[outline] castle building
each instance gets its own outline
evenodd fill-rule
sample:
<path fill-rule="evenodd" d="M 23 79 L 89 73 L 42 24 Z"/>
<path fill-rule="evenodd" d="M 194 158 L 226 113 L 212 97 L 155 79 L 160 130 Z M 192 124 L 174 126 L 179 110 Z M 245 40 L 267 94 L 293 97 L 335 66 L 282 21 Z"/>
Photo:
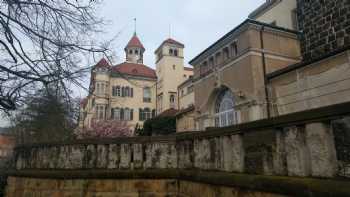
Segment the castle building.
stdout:
<path fill-rule="evenodd" d="M 101 59 L 93 68 L 91 72 L 90 89 L 88 97 L 81 102 L 81 112 L 79 124 L 80 128 L 90 128 L 94 121 L 109 120 L 113 120 L 126 121 L 132 130 L 138 125 L 142 126 L 143 122 L 156 116 L 169 109 L 177 110 L 178 106 L 177 102 L 178 98 L 177 90 L 177 86 L 191 76 L 193 72 L 191 68 L 185 68 L 183 54 L 184 45 L 170 38 L 164 41 L 156 51 L 157 59 L 155 69 L 143 64 L 145 48 L 138 37 L 135 33 L 124 49 L 125 53 L 125 62 L 117 65 L 110 65 L 106 59 Z"/>
<path fill-rule="evenodd" d="M 156 69 L 158 80 L 156 89 L 157 99 L 156 101 L 157 105 L 157 114 L 160 114 L 168 109 L 178 109 L 178 87 L 181 83 L 185 81 L 193 75 L 193 69 L 184 66 L 184 44 L 181 43 L 169 38 L 162 43 L 155 52 L 156 58 Z"/>

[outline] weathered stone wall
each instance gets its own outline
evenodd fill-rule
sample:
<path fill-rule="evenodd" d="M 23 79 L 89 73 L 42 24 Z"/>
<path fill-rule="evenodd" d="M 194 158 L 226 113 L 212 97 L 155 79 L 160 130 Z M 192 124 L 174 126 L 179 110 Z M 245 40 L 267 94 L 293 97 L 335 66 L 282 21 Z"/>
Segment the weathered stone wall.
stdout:
<path fill-rule="evenodd" d="M 14 168 L 7 173 L 10 177 L 7 189 L 7 196 L 149 196 L 198 196 L 198 194 L 205 196 L 296 196 L 300 197 L 323 196 L 350 196 L 350 162 L 349 156 L 350 148 L 350 103 L 336 105 L 282 116 L 267 120 L 263 120 L 220 129 L 210 129 L 204 132 L 181 133 L 176 135 L 152 137 L 122 138 L 106 140 L 89 140 L 66 143 L 60 143 L 25 145 L 15 148 Z"/>
<path fill-rule="evenodd" d="M 312 177 L 326 177 L 349 176 L 350 166 L 348 142 L 347 138 L 350 131 L 348 119 L 326 117 L 333 109 L 336 114 L 340 110 L 348 110 L 341 105 L 336 109 L 328 108 L 311 111 L 304 118 L 305 112 L 283 116 L 270 120 L 264 120 L 228 128 L 203 132 L 187 133 L 163 137 L 148 137 L 117 139 L 106 141 L 80 141 L 64 144 L 48 144 L 24 146 L 16 148 L 15 168 L 20 171 L 36 169 L 47 170 L 88 170 L 92 169 L 113 170 L 132 170 L 173 169 L 182 170 L 191 169 L 266 175 L 274 175 Z M 323 116 L 323 120 L 310 120 L 307 118 L 315 118 Z"/>
<path fill-rule="evenodd" d="M 302 32 L 301 41 L 301 49 L 305 61 L 316 58 L 346 46 L 350 46 L 350 0 L 297 0 L 298 17 L 299 27 Z"/>
<path fill-rule="evenodd" d="M 60 180 L 45 179 L 17 178 L 9 178 L 9 184 L 11 185 L 7 190 L 7 197 L 20 197 L 18 196 L 33 197 L 39 196 L 48 197 L 103 197 L 114 197 L 118 196 L 125 197 L 196 197 L 200 196 L 221 197 L 286 197 L 288 196 L 263 192 L 252 191 L 230 187 L 215 186 L 211 185 L 191 182 L 187 181 L 167 180 L 146 180 L 142 179 L 132 180 Z"/>

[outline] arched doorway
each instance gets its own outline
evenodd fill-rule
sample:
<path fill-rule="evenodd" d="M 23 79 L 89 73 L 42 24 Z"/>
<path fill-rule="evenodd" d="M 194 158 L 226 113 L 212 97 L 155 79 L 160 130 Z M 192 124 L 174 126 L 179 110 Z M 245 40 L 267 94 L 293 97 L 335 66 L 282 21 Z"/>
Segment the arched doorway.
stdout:
<path fill-rule="evenodd" d="M 237 124 L 238 120 L 237 113 L 234 108 L 235 106 L 235 102 L 233 93 L 227 88 L 221 90 L 218 95 L 215 102 L 214 116 L 215 118 L 215 126 L 218 127 L 223 127 L 232 125 Z"/>

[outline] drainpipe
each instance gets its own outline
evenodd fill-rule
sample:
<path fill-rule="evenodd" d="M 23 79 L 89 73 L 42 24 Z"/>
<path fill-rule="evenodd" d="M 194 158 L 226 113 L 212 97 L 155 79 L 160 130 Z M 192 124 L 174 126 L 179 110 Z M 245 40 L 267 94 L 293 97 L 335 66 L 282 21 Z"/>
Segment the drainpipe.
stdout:
<path fill-rule="evenodd" d="M 263 84 L 264 82 L 265 99 L 267 104 L 266 105 L 267 113 L 267 117 L 268 119 L 271 118 L 270 106 L 270 102 L 268 89 L 267 85 L 268 85 L 267 81 L 266 72 L 266 63 L 264 47 L 263 33 L 265 29 L 265 27 L 266 26 L 262 25 L 260 30 L 260 34 L 261 52 L 262 57 L 263 71 L 264 79 Z"/>

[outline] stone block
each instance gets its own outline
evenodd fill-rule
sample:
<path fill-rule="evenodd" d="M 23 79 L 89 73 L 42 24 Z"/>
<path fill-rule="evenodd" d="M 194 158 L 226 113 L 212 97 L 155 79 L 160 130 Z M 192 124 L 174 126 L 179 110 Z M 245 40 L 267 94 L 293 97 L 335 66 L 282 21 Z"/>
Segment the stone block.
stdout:
<path fill-rule="evenodd" d="M 309 158 L 305 140 L 305 129 L 302 127 L 298 127 L 294 126 L 296 127 L 291 127 L 285 128 L 284 132 L 285 138 L 285 147 L 286 155 L 287 167 L 287 171 L 289 176 L 308 176 L 310 173 L 310 169 Z"/>
<path fill-rule="evenodd" d="M 108 158 L 108 169 L 117 169 L 119 168 L 120 154 L 120 149 L 119 145 L 115 144 L 111 144 L 109 145 Z"/>
<path fill-rule="evenodd" d="M 84 167 L 88 169 L 91 169 L 96 167 L 97 158 L 97 154 L 96 145 L 88 145 L 86 149 L 86 154 L 84 156 Z"/>
<path fill-rule="evenodd" d="M 349 151 L 350 143 L 350 117 L 347 117 L 342 119 L 333 121 L 332 124 L 332 128 L 335 140 L 335 143 L 337 155 L 339 170 L 338 174 L 341 176 L 346 177 L 350 177 L 350 149 Z"/>
<path fill-rule="evenodd" d="M 122 169 L 127 169 L 131 168 L 131 162 L 132 148 L 130 144 L 121 144 L 120 147 L 120 161 L 119 168 Z"/>
<path fill-rule="evenodd" d="M 139 169 L 143 168 L 144 153 L 143 146 L 142 144 L 133 144 L 133 164 L 135 169 Z"/>
<path fill-rule="evenodd" d="M 96 161 L 97 165 L 97 168 L 102 169 L 103 169 L 107 168 L 108 162 L 108 156 L 109 146 L 107 145 L 97 145 L 97 163 Z"/>
<path fill-rule="evenodd" d="M 194 142 L 194 164 L 195 168 L 206 170 L 206 169 L 210 169 L 211 165 L 210 159 L 211 155 L 210 144 L 208 139 L 195 139 Z"/>
<path fill-rule="evenodd" d="M 334 177 L 337 172 L 337 160 L 333 132 L 331 128 L 329 123 L 312 123 L 306 125 L 306 139 L 307 145 L 310 155 L 311 175 L 317 177 Z"/>
<path fill-rule="evenodd" d="M 244 134 L 243 136 L 244 156 L 244 160 L 245 172 L 253 174 L 262 174 L 269 175 L 273 174 L 273 160 L 274 152 L 276 145 L 276 130 L 267 130 L 263 131 L 249 132 Z"/>
<path fill-rule="evenodd" d="M 185 169 L 192 168 L 193 166 L 193 141 L 185 140 L 187 141 L 181 141 L 177 143 L 176 147 L 178 154 L 178 167 L 181 169 Z"/>

